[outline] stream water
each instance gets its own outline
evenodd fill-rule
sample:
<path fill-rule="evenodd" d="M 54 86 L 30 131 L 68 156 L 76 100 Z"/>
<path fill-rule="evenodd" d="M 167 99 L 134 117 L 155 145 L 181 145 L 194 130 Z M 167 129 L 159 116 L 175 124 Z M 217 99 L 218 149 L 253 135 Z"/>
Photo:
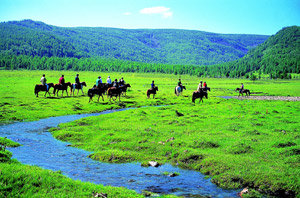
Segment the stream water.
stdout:
<path fill-rule="evenodd" d="M 89 116 L 95 116 L 127 110 L 128 109 L 120 109 L 118 110 L 110 110 L 99 113 L 72 115 L 49 118 L 31 122 L 21 122 L 0 126 L 0 136 L 8 138 L 23 145 L 16 148 L 8 148 L 13 154 L 14 158 L 25 164 L 34 165 L 47 169 L 50 169 L 54 171 L 61 170 L 63 174 L 73 179 L 106 185 L 116 186 L 120 186 L 135 190 L 140 193 L 145 190 L 161 194 L 171 194 L 189 197 L 200 197 L 204 196 L 213 197 L 238 197 L 238 191 L 234 190 L 225 190 L 218 187 L 203 175 L 196 171 L 188 170 L 184 170 L 172 165 L 168 164 L 163 165 L 157 168 L 153 167 L 141 167 L 140 163 L 132 163 L 116 164 L 102 163 L 86 157 L 91 153 L 80 149 L 66 146 L 70 143 L 60 141 L 55 139 L 47 129 L 58 126 L 58 124 L 72 121 Z M 180 175 L 176 177 L 169 177 L 162 172 L 178 172 Z"/>

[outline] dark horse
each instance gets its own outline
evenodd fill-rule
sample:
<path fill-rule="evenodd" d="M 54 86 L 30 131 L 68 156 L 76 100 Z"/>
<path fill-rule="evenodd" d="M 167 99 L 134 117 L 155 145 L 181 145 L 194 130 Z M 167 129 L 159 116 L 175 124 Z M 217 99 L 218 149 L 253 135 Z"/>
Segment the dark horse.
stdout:
<path fill-rule="evenodd" d="M 147 90 L 147 97 L 149 98 L 151 93 L 152 95 L 153 93 L 153 99 L 155 97 L 156 93 L 157 90 L 158 92 L 158 88 L 156 85 L 155 87 Z"/>
<path fill-rule="evenodd" d="M 47 83 L 48 87 L 48 91 L 47 88 L 47 86 L 45 85 L 37 84 L 35 87 L 34 92 L 37 98 L 38 96 L 38 92 L 43 91 L 45 91 L 46 92 L 44 96 L 45 97 L 48 92 L 49 96 L 51 96 L 50 92 L 49 91 L 51 87 L 54 87 L 54 84 L 52 83 Z"/>
<path fill-rule="evenodd" d="M 125 84 L 121 86 L 120 87 L 120 88 L 122 92 L 122 95 L 124 92 L 126 97 L 127 88 L 132 86 L 129 85 L 131 84 Z"/>
<path fill-rule="evenodd" d="M 186 87 L 184 86 L 182 86 L 182 90 L 180 86 L 176 86 L 175 89 L 175 93 L 178 97 L 183 91 L 183 89 L 186 90 Z"/>
<path fill-rule="evenodd" d="M 69 86 L 71 88 L 72 86 L 70 82 L 66 82 L 68 83 L 60 84 L 55 84 L 54 87 L 54 92 L 53 90 L 54 97 L 56 92 L 58 97 L 58 94 L 59 90 L 62 90 L 62 95 L 63 97 L 63 92 L 66 91 L 68 97 L 68 92 L 67 90 Z"/>
<path fill-rule="evenodd" d="M 93 100 L 92 99 L 94 95 L 98 95 L 99 97 L 98 96 L 98 101 L 99 103 L 99 99 L 101 95 L 103 102 L 104 100 L 103 95 L 107 90 L 107 88 L 105 86 L 99 87 L 94 86 L 93 88 L 88 90 L 88 96 L 90 97 L 89 102 Z"/>
<path fill-rule="evenodd" d="M 110 102 L 111 100 L 111 99 L 114 95 L 116 98 L 119 97 L 119 102 L 120 100 L 121 93 L 129 87 L 130 87 L 130 84 L 125 84 L 125 85 L 118 87 L 112 87 L 108 88 L 107 93 L 107 97 L 110 97 Z M 114 97 L 113 100 L 115 100 Z"/>
<path fill-rule="evenodd" d="M 86 86 L 86 83 L 85 82 L 81 82 L 79 85 L 74 83 L 73 83 L 71 87 L 70 93 L 72 96 L 72 92 L 74 97 L 75 88 L 76 89 L 78 90 L 77 94 L 77 96 L 79 92 L 79 88 L 82 92 L 82 94 L 84 94 L 83 90 L 83 86 L 87 87 Z"/>
<path fill-rule="evenodd" d="M 246 89 L 241 90 L 240 88 L 236 88 L 235 92 L 236 91 L 239 91 L 239 96 L 242 95 L 242 97 L 245 92 L 246 96 L 250 96 L 250 90 Z"/>
<path fill-rule="evenodd" d="M 207 100 L 208 96 L 208 95 L 206 91 L 203 91 L 201 88 L 200 92 L 196 91 L 193 92 L 192 98 L 192 102 L 195 103 L 195 100 L 198 98 L 200 98 L 199 104 L 202 100 L 202 104 L 203 102 L 203 98 L 204 96 Z"/>

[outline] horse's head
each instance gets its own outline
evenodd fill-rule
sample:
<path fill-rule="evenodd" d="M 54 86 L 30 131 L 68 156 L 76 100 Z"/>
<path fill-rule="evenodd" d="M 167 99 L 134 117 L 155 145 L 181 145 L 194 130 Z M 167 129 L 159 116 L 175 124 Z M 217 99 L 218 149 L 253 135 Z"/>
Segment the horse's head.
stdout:
<path fill-rule="evenodd" d="M 207 89 L 208 91 L 212 91 L 211 90 L 208 86 Z"/>
<path fill-rule="evenodd" d="M 87 86 L 85 82 L 80 83 L 83 85 L 81 86 Z"/>
<path fill-rule="evenodd" d="M 68 86 L 71 87 L 72 87 L 72 86 L 71 82 L 64 83 Z"/>
<path fill-rule="evenodd" d="M 241 88 L 236 88 L 235 92 L 236 91 L 239 91 L 240 89 Z"/>
<path fill-rule="evenodd" d="M 131 85 L 129 83 L 124 86 L 128 87 L 131 87 Z"/>
<path fill-rule="evenodd" d="M 50 87 L 48 88 L 54 87 L 54 83 L 48 83 L 46 84 Z"/>
<path fill-rule="evenodd" d="M 158 91 L 158 87 L 156 85 L 154 89 L 157 91 Z"/>

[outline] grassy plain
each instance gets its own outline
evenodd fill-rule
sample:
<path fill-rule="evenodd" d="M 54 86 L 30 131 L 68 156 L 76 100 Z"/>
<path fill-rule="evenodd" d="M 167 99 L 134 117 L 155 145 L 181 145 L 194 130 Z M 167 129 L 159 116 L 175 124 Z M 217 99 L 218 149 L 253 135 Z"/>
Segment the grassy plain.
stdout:
<path fill-rule="evenodd" d="M 108 109 L 130 107 L 146 107 L 95 117 L 87 118 L 70 123 L 60 125 L 58 129 L 52 129 L 55 138 L 72 142 L 73 147 L 78 147 L 95 152 L 90 157 L 97 160 L 112 162 L 122 162 L 156 160 L 160 162 L 170 162 L 186 168 L 194 169 L 210 175 L 214 183 L 226 188 L 247 187 L 269 194 L 299 196 L 299 138 L 300 102 L 278 101 L 267 101 L 224 99 L 216 96 L 232 96 L 238 94 L 233 90 L 242 83 L 253 92 L 262 92 L 266 95 L 283 96 L 300 96 L 300 80 L 293 80 L 251 81 L 243 79 L 202 79 L 192 76 L 181 76 L 161 74 L 110 73 L 78 72 L 81 81 L 86 81 L 88 86 L 85 91 L 92 86 L 100 74 L 105 81 L 109 74 L 113 79 L 124 77 L 125 81 L 133 87 L 127 92 L 127 97 L 122 97 L 120 102 L 114 102 L 110 103 L 107 99 L 89 103 L 87 96 L 63 97 L 42 97 L 36 98 L 33 93 L 34 85 L 39 83 L 40 76 L 45 72 L 48 82 L 56 83 L 61 74 L 65 75 L 65 80 L 73 82 L 76 72 L 38 71 L 1 71 L 0 98 L 0 122 L 27 121 L 53 116 L 102 111 Z M 203 104 L 191 103 L 191 94 L 197 87 L 200 80 L 206 81 L 212 90 L 209 94 L 209 99 L 205 99 Z M 152 79 L 159 88 L 156 99 L 146 99 L 146 91 L 150 86 Z M 180 77 L 187 90 L 179 97 L 174 96 L 174 89 Z M 178 116 L 176 112 L 181 112 L 184 116 Z M 156 105 L 163 105 L 159 107 L 150 107 Z"/>

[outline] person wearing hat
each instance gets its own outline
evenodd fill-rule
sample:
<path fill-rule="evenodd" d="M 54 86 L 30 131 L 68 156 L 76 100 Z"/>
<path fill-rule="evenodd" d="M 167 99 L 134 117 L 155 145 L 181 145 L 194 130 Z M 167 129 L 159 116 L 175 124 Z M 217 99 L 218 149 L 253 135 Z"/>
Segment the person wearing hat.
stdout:
<path fill-rule="evenodd" d="M 116 78 L 115 81 L 114 81 L 112 86 L 118 88 L 119 86 L 119 84 Z"/>
<path fill-rule="evenodd" d="M 101 76 L 98 76 L 98 79 L 96 81 L 96 87 L 99 88 L 101 86 L 102 82 Z"/>
<path fill-rule="evenodd" d="M 109 75 L 107 79 L 107 84 L 111 85 L 110 84 L 112 83 Z"/>

